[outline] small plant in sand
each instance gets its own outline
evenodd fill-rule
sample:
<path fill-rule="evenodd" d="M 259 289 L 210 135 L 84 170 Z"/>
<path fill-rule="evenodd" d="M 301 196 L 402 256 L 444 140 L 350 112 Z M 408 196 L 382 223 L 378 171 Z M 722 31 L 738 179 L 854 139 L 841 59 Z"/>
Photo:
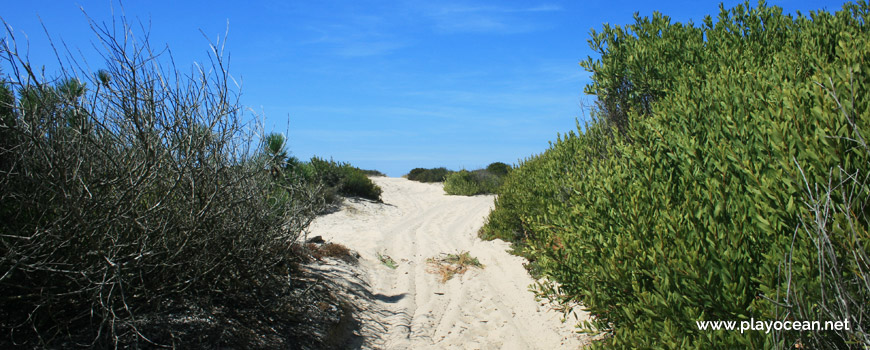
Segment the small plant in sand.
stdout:
<path fill-rule="evenodd" d="M 378 252 L 377 255 L 378 259 L 386 266 L 392 269 L 397 269 L 398 265 L 395 260 L 392 259 L 392 258 L 385 254 L 382 255 L 382 254 Z"/>
<path fill-rule="evenodd" d="M 471 256 L 468 251 L 466 251 L 455 254 L 446 254 L 446 256 L 439 258 L 430 258 L 426 260 L 431 269 L 428 272 L 438 274 L 441 278 L 441 282 L 443 283 L 449 280 L 455 275 L 464 273 L 471 267 L 482 268 L 486 267 L 475 257 Z"/>

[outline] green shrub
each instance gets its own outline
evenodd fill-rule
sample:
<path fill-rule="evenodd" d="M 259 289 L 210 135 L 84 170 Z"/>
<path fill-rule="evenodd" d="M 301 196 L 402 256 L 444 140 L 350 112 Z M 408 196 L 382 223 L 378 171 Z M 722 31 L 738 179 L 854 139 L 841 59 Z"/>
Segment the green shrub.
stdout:
<path fill-rule="evenodd" d="M 502 177 L 491 173 L 483 169 L 471 171 L 463 170 L 448 174 L 444 183 L 444 189 L 447 194 L 454 195 L 460 195 L 471 196 L 481 194 L 491 194 L 496 192 L 502 182 Z"/>
<path fill-rule="evenodd" d="M 310 161 L 311 166 L 314 170 L 313 175 L 315 179 L 330 188 L 334 188 L 336 192 L 344 196 L 356 196 L 376 201 L 381 201 L 380 196 L 383 190 L 371 181 L 362 170 L 354 167 L 347 163 L 340 163 L 333 160 L 328 161 L 314 156 Z"/>
<path fill-rule="evenodd" d="M 439 168 L 426 169 L 424 168 L 416 168 L 411 170 L 407 176 L 409 180 L 421 182 L 444 182 L 447 175 L 452 172 L 443 167 Z"/>
<path fill-rule="evenodd" d="M 372 170 L 360 169 L 365 175 L 369 176 L 382 177 L 386 177 L 386 174 L 383 173 L 377 170 Z"/>
<path fill-rule="evenodd" d="M 462 171 L 450 173 L 446 179 L 444 185 L 444 189 L 447 194 L 471 196 L 483 193 L 483 189 L 481 187 L 474 179 L 472 173 L 466 170 L 460 170 Z"/>
<path fill-rule="evenodd" d="M 496 162 L 491 164 L 485 169 L 479 169 L 471 171 L 463 170 L 456 172 L 448 171 L 444 168 L 432 169 L 426 169 L 418 168 L 413 170 L 409 176 L 409 180 L 412 176 L 418 178 L 432 178 L 434 173 L 440 173 L 445 172 L 444 183 L 444 189 L 447 194 L 454 195 L 461 195 L 470 196 L 482 194 L 495 194 L 504 181 L 505 176 L 510 173 L 511 167 L 504 163 Z"/>
<path fill-rule="evenodd" d="M 482 238 L 487 239 L 498 238 L 521 245 L 525 245 L 531 229 L 522 217 L 537 217 L 544 216 L 548 208 L 552 208 L 555 202 L 563 203 L 570 194 L 560 183 L 565 180 L 564 175 L 572 171 L 572 167 L 577 166 L 578 152 L 592 150 L 584 145 L 597 143 L 606 145 L 609 133 L 598 122 L 586 126 L 587 133 L 578 138 L 577 134 L 571 132 L 564 136 L 558 137 L 551 147 L 543 153 L 524 160 L 503 179 L 503 183 L 497 191 L 498 196 L 495 200 L 495 209 L 490 214 L 485 225 L 481 229 L 479 233 Z M 588 162 L 600 155 L 586 155 Z M 533 260 L 535 256 L 528 254 L 521 254 Z"/>
<path fill-rule="evenodd" d="M 502 177 L 507 175 L 512 169 L 510 165 L 500 162 L 495 162 L 490 164 L 486 167 L 486 171 L 494 175 Z"/>
<path fill-rule="evenodd" d="M 353 196 L 357 196 L 376 201 L 381 201 L 380 196 L 383 190 L 373 182 L 363 171 L 345 164 L 343 171 L 344 173 L 340 192 L 345 195 Z"/>
<path fill-rule="evenodd" d="M 606 27 L 589 41 L 602 59 L 583 63 L 594 75 L 588 90 L 601 100 L 596 120 L 583 131 L 556 140 L 546 152 L 526 160 L 508 176 L 481 236 L 521 240 L 543 274 L 559 285 L 539 285 L 540 294 L 557 300 L 582 302 L 595 317 L 591 325 L 610 334 L 596 348 L 790 348 L 860 348 L 870 345 L 867 320 L 870 296 L 867 249 L 870 240 L 866 211 L 870 158 L 865 142 L 870 121 L 867 105 L 868 57 L 867 3 L 861 2 L 833 15 L 823 12 L 812 13 L 812 18 L 783 16 L 779 8 L 741 6 L 721 12 L 715 24 L 708 16 L 700 27 L 675 23 L 658 14 L 625 27 Z M 850 331 L 827 332 L 698 331 L 696 320 L 750 320 L 849 320 L 857 326 Z"/>

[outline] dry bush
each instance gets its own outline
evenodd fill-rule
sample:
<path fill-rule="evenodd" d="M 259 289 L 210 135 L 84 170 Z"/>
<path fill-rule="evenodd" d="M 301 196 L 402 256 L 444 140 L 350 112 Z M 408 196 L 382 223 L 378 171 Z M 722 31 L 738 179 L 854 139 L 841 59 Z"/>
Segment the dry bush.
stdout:
<path fill-rule="evenodd" d="M 144 344 L 160 342 L 149 338 L 149 316 L 195 303 L 205 304 L 287 290 L 294 254 L 291 245 L 320 209 L 316 188 L 297 183 L 272 181 L 264 158 L 252 146 L 260 134 L 256 120 L 245 121 L 220 43 L 212 44 L 209 61 L 181 74 L 172 63 L 169 51 L 153 52 L 147 34 L 137 34 L 123 18 L 108 24 L 91 23 L 105 58 L 105 68 L 93 73 L 71 58 L 58 59 L 63 65 L 59 77 L 41 77 L 20 54 L 10 27 L 0 49 L 6 73 L 0 109 L 0 297 L 0 346 L 52 347 L 70 343 L 90 347 L 110 347 L 128 341 Z M 162 339 L 176 339 L 171 333 Z"/>
<path fill-rule="evenodd" d="M 335 243 L 327 243 L 320 245 L 312 243 L 308 243 L 307 247 L 312 257 L 318 260 L 321 260 L 327 257 L 340 259 L 349 262 L 356 262 L 357 260 L 353 252 L 344 245 Z"/>
<path fill-rule="evenodd" d="M 352 252 L 345 246 L 340 244 L 334 243 L 328 243 L 319 247 L 320 252 L 326 257 L 331 257 L 341 259 L 349 262 L 354 261 L 354 256 Z"/>
<path fill-rule="evenodd" d="M 458 274 L 464 274 L 471 267 L 482 268 L 486 267 L 475 257 L 472 257 L 469 252 L 465 251 L 457 254 L 447 254 L 446 256 L 439 258 L 430 258 L 426 260 L 430 267 L 429 272 L 431 273 L 438 274 L 441 278 L 442 284 Z"/>

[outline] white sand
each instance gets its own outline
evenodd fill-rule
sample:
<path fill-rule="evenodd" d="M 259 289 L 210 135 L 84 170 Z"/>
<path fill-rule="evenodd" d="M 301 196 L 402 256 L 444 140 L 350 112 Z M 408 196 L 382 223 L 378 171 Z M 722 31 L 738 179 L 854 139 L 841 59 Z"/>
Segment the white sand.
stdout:
<path fill-rule="evenodd" d="M 389 349 L 577 349 L 588 343 L 588 337 L 575 331 L 576 317 L 588 317 L 584 312 L 569 318 L 567 323 L 561 323 L 562 314 L 537 301 L 528 288 L 534 282 L 522 265 L 525 259 L 508 254 L 509 244 L 500 240 L 482 242 L 476 235 L 493 205 L 494 196 L 445 196 L 441 184 L 424 184 L 400 178 L 375 177 L 374 181 L 384 190 L 382 197 L 386 205 L 362 201 L 348 201 L 342 210 L 317 219 L 309 229 L 309 237 L 319 235 L 328 241 L 344 244 L 361 254 L 359 267 L 350 272 L 342 270 L 343 276 L 354 275 L 346 284 L 362 290 L 356 294 L 368 296 L 360 298 L 363 343 L 354 346 L 365 348 Z M 485 269 L 473 269 L 444 283 L 431 270 L 425 259 L 467 250 L 484 265 Z M 397 269 L 390 269 L 378 260 L 377 253 L 385 254 L 393 258 L 399 265 Z M 321 268 L 328 272 L 329 267 L 339 265 L 327 263 Z"/>

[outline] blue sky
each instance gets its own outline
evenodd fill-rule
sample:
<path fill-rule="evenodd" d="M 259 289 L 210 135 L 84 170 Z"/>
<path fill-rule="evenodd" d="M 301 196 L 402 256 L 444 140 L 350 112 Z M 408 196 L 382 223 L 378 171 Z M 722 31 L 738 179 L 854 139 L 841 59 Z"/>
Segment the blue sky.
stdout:
<path fill-rule="evenodd" d="M 646 16 L 657 10 L 677 21 L 700 22 L 705 14 L 717 15 L 719 1 L 572 1 L 568 2 L 466 1 L 126 1 L 122 9 L 128 18 L 137 18 L 150 28 L 152 46 L 168 45 L 179 69 L 186 69 L 193 62 L 208 59 L 208 38 L 224 37 L 229 22 L 227 49 L 231 57 L 230 73 L 242 83 L 241 103 L 264 116 L 266 129 L 288 134 L 290 153 L 304 160 L 316 155 L 399 176 L 416 167 L 480 168 L 494 161 L 512 163 L 545 150 L 557 134 L 575 129 L 575 120 L 586 118 L 581 106 L 594 100 L 581 92 L 590 77 L 577 63 L 592 54 L 586 42 L 591 28 L 600 29 L 603 23 L 619 25 L 631 23 L 634 11 Z M 118 3 L 108 0 L 90 1 L 32 0 L 4 3 L 0 15 L 12 27 L 21 46 L 26 36 L 31 63 L 46 66 L 49 76 L 55 60 L 40 23 L 40 17 L 55 41 L 63 40 L 69 47 L 78 48 L 92 66 L 100 63 L 91 44 L 96 41 L 79 6 L 98 22 L 111 21 L 112 12 L 121 13 Z M 835 11 L 842 7 L 842 1 L 768 1 L 788 12 L 824 9 Z M 726 8 L 739 2 L 725 1 Z"/>

